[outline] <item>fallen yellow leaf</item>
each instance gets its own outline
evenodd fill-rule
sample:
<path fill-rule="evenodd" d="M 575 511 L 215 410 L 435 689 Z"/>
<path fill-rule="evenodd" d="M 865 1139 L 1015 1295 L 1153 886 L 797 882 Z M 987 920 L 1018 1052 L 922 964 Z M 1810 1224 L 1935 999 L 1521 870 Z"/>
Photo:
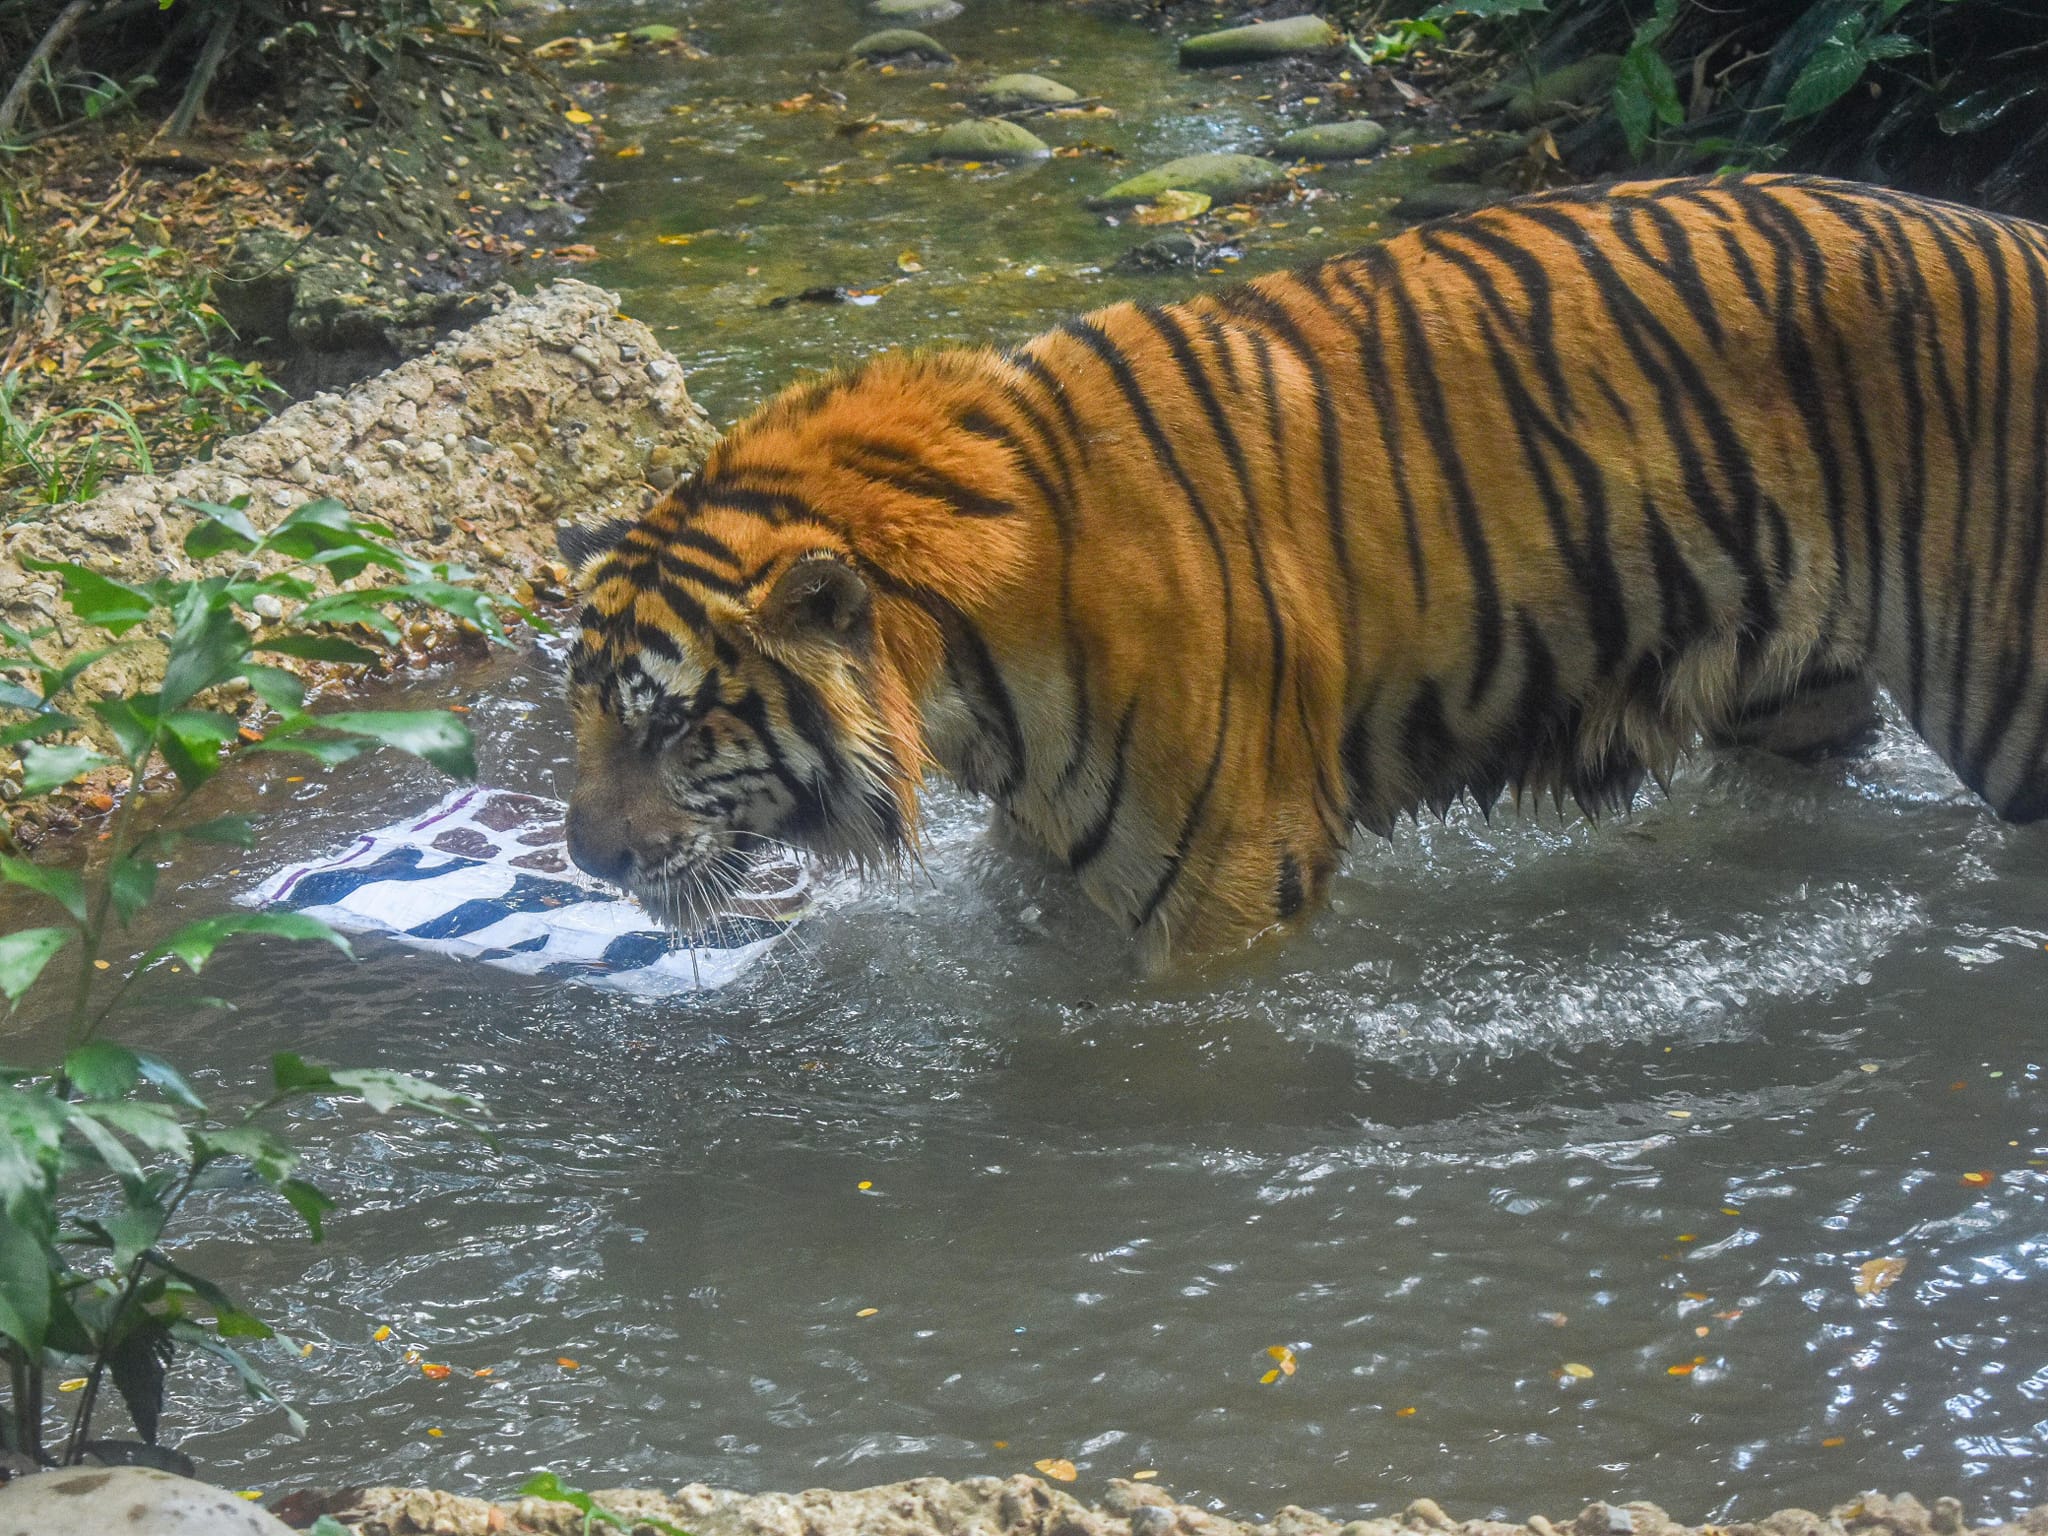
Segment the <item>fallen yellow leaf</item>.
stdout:
<path fill-rule="evenodd" d="M 857 1188 L 862 1191 L 872 1190 L 873 1186 L 872 1180 L 862 1180 L 857 1184 Z"/>
<path fill-rule="evenodd" d="M 1891 1287 L 1904 1273 L 1907 1261 L 1897 1258 L 1875 1258 L 1864 1262 L 1858 1268 L 1854 1291 L 1860 1296 L 1867 1297 L 1880 1294 Z"/>
<path fill-rule="evenodd" d="M 377 1328 L 373 1334 L 373 1341 L 378 1342 L 386 1341 L 391 1337 L 392 1331 L 388 1325 L 384 1325 Z"/>
<path fill-rule="evenodd" d="M 1414 1416 L 1418 1410 L 1413 1406 L 1406 1406 L 1396 1410 L 1396 1416 L 1405 1418 Z"/>
<path fill-rule="evenodd" d="M 1282 1374 L 1277 1368 L 1265 1372 L 1260 1379 L 1261 1385 L 1269 1385 L 1278 1381 Z"/>
<path fill-rule="evenodd" d="M 857 1312 L 856 1316 L 862 1318 L 873 1316 L 878 1314 L 880 1308 L 872 1307 L 868 1307 Z"/>
<path fill-rule="evenodd" d="M 422 1374 L 430 1379 L 439 1380 L 448 1378 L 451 1373 L 451 1368 L 448 1364 L 436 1363 L 423 1363 L 421 1366 Z"/>
<path fill-rule="evenodd" d="M 1595 1374 L 1592 1368 L 1584 1364 L 1575 1362 L 1567 1362 L 1562 1367 L 1563 1372 L 1568 1376 L 1577 1379 L 1591 1379 Z"/>
<path fill-rule="evenodd" d="M 1157 1469 L 1143 1469 L 1132 1472 L 1130 1476 L 1132 1481 L 1147 1481 L 1157 1478 L 1158 1474 Z"/>
<path fill-rule="evenodd" d="M 1988 1185 L 1996 1179 L 1996 1172 L 1992 1170 L 1980 1170 L 1964 1173 L 1960 1181 L 1967 1185 L 1979 1187 Z"/>
<path fill-rule="evenodd" d="M 87 1385 L 87 1377 L 67 1379 L 59 1383 L 59 1391 L 69 1393 L 82 1390 Z"/>
<path fill-rule="evenodd" d="M 581 125 L 590 123 L 594 121 L 594 117 L 589 113 L 580 109 L 571 108 L 563 113 L 565 119 L 573 124 Z"/>
<path fill-rule="evenodd" d="M 905 273 L 922 273 L 925 269 L 916 251 L 907 249 L 899 253 L 896 264 L 899 270 Z"/>
<path fill-rule="evenodd" d="M 636 158 L 644 154 L 644 146 L 633 144 L 621 148 L 615 151 L 615 158 Z"/>
<path fill-rule="evenodd" d="M 431 1427 L 427 1430 L 427 1434 L 431 1437 L 439 1438 L 443 1436 L 444 1432 L 440 1427 Z"/>
<path fill-rule="evenodd" d="M 1845 1444 L 1845 1437 L 1835 1436 L 1822 1439 L 1821 1444 L 1824 1448 L 1836 1448 Z"/>
<path fill-rule="evenodd" d="M 1199 216 L 1209 210 L 1213 200 L 1210 194 L 1196 191 L 1171 189 L 1160 194 L 1149 203 L 1138 208 L 1134 213 L 1135 222 L 1144 225 L 1159 225 L 1185 221 Z"/>
<path fill-rule="evenodd" d="M 1072 1461 L 1061 1458 L 1040 1459 L 1033 1464 L 1035 1469 L 1042 1474 L 1057 1481 L 1068 1482 L 1075 1481 L 1079 1475 Z"/>
<path fill-rule="evenodd" d="M 555 1363 L 563 1369 L 570 1370 L 580 1369 L 580 1364 L 576 1359 L 565 1356 L 558 1356 Z"/>

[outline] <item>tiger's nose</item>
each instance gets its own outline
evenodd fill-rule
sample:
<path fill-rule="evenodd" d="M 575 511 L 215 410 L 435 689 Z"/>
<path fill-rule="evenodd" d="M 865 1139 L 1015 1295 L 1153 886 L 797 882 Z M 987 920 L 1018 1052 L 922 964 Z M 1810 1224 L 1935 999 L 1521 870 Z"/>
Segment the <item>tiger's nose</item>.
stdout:
<path fill-rule="evenodd" d="M 566 821 L 566 839 L 569 856 L 578 867 L 596 878 L 615 885 L 623 885 L 632 868 L 634 856 L 621 821 L 605 826 L 602 818 L 571 802 Z"/>

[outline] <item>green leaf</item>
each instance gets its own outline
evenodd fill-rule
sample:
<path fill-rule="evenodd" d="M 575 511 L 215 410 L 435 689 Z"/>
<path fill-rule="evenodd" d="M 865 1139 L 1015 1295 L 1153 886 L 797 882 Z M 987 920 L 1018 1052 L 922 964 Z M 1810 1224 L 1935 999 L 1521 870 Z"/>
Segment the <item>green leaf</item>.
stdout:
<path fill-rule="evenodd" d="M 269 1382 L 240 1353 L 207 1330 L 185 1321 L 171 1324 L 172 1337 L 180 1343 L 210 1355 L 228 1365 L 252 1399 L 271 1403 L 285 1413 L 295 1434 L 303 1437 L 306 1431 L 306 1423 L 302 1415 L 283 1402 Z"/>
<path fill-rule="evenodd" d="M 163 1318 L 143 1312 L 106 1355 L 109 1374 L 143 1442 L 154 1446 L 157 1441 L 167 1370 L 175 1357 L 175 1346 L 170 1333 L 170 1324 Z"/>
<path fill-rule="evenodd" d="M 103 1218 L 102 1225 L 112 1244 L 113 1261 L 116 1268 L 125 1271 L 140 1256 L 155 1246 L 169 1217 L 169 1211 L 159 1202 L 146 1200 L 138 1202 L 131 1198 L 129 1202 Z M 86 1117 L 79 1117 L 80 1129 L 93 1123 Z"/>
<path fill-rule="evenodd" d="M 74 745 L 47 746 L 30 744 L 23 747 L 20 754 L 24 770 L 22 790 L 25 795 L 39 795 L 68 784 L 96 768 L 108 765 L 112 760 L 86 747 Z"/>
<path fill-rule="evenodd" d="M 251 687 L 271 709 L 288 718 L 302 713 L 304 700 L 304 686 L 295 675 L 280 668 L 251 663 L 244 666 L 243 674 Z"/>
<path fill-rule="evenodd" d="M 166 716 L 158 742 L 159 749 L 185 789 L 194 789 L 216 773 L 224 760 L 229 744 L 238 739 L 239 725 L 233 717 L 222 712 L 179 709 Z"/>
<path fill-rule="evenodd" d="M 185 1077 L 164 1058 L 152 1052 L 138 1050 L 133 1053 L 139 1065 L 143 1078 L 167 1098 L 194 1110 L 205 1112 L 207 1106 L 197 1095 Z"/>
<path fill-rule="evenodd" d="M 283 752 L 309 757 L 326 767 L 340 766 L 373 749 L 374 743 L 359 738 L 337 739 L 319 739 L 274 731 L 263 740 L 252 744 L 249 750 Z"/>
<path fill-rule="evenodd" d="M 43 710 L 44 701 L 41 695 L 16 682 L 0 677 L 0 706 L 35 711 Z"/>
<path fill-rule="evenodd" d="M 238 815 L 224 815 L 178 830 L 181 836 L 190 840 L 231 846 L 246 850 L 253 847 L 255 839 L 253 826 L 249 818 Z"/>
<path fill-rule="evenodd" d="M 88 909 L 85 889 L 78 875 L 69 869 L 37 864 L 21 856 L 0 854 L 0 879 L 34 890 L 58 904 L 80 923 L 86 922 Z"/>
<path fill-rule="evenodd" d="M 116 646 L 94 648 L 73 656 L 61 666 L 40 669 L 39 677 L 46 699 L 54 699 L 69 687 L 77 678 L 98 661 L 122 647 Z"/>
<path fill-rule="evenodd" d="M 309 1536 L 353 1536 L 349 1529 L 331 1515 L 320 1515 L 309 1529 Z"/>
<path fill-rule="evenodd" d="M 380 1068 L 335 1068 L 328 1074 L 335 1088 L 358 1095 L 376 1112 L 386 1113 L 399 1108 L 414 1109 L 456 1119 L 480 1107 L 477 1101 L 467 1095 L 441 1087 L 418 1077 Z"/>
<path fill-rule="evenodd" d="M 1677 125 L 1685 119 L 1672 72 L 1656 45 L 1665 25 L 1655 17 L 1642 25 L 1618 70 L 1612 96 L 1615 113 L 1626 137 L 1631 157 L 1642 158 L 1658 124 Z"/>
<path fill-rule="evenodd" d="M 72 1127 L 81 1138 L 87 1142 L 103 1166 L 133 1188 L 142 1184 L 145 1178 L 145 1172 L 133 1154 L 112 1132 L 89 1116 L 81 1115 L 73 1117 Z M 113 1239 L 110 1234 L 107 1241 L 112 1245 Z"/>
<path fill-rule="evenodd" d="M 86 567 L 68 562 L 53 562 L 22 555 L 19 562 L 29 570 L 59 574 L 66 606 L 80 619 L 118 636 L 147 620 L 159 605 L 154 593 L 119 582 Z"/>
<path fill-rule="evenodd" d="M 235 676 L 250 648 L 252 636 L 236 616 L 218 580 L 190 584 L 177 605 L 164 676 L 158 695 L 158 710 L 174 710 L 200 692 Z"/>
<path fill-rule="evenodd" d="M 308 1228 L 310 1240 L 316 1244 L 324 1241 L 323 1219 L 325 1214 L 335 1208 L 336 1202 L 317 1188 L 304 1180 L 286 1178 L 276 1186 L 279 1192 L 301 1216 Z"/>
<path fill-rule="evenodd" d="M 402 637 L 398 627 L 384 610 L 383 603 L 392 599 L 376 596 L 378 588 L 369 593 L 358 591 L 339 591 L 317 598 L 307 604 L 298 615 L 299 622 L 309 625 L 323 624 L 340 626 L 358 624 L 370 629 L 395 645 Z"/>
<path fill-rule="evenodd" d="M 306 659 L 357 665 L 373 665 L 379 660 L 379 653 L 335 636 L 303 634 L 267 636 L 256 643 L 255 650 Z"/>
<path fill-rule="evenodd" d="M 19 930 L 0 937 L 0 992 L 10 1004 L 16 1002 L 33 984 L 50 960 L 70 938 L 70 930 L 48 927 Z"/>
<path fill-rule="evenodd" d="M 126 1135 L 150 1152 L 187 1162 L 192 1154 L 190 1135 L 174 1108 L 157 1103 L 117 1100 L 76 1105 L 77 1117 L 89 1117 Z"/>
<path fill-rule="evenodd" d="M 138 853 L 131 853 L 115 861 L 107 871 L 108 895 L 115 914 L 124 926 L 132 922 L 135 916 L 148 905 L 154 894 L 158 876 L 158 868 L 155 861 Z"/>
<path fill-rule="evenodd" d="M 476 776 L 473 738 L 467 725 L 458 717 L 443 711 L 355 711 L 313 717 L 313 722 L 321 727 L 364 738 L 422 758 L 452 777 L 472 781 Z"/>
<path fill-rule="evenodd" d="M 126 1097 L 142 1080 L 142 1061 L 134 1050 L 111 1042 L 93 1041 L 75 1048 L 63 1060 L 62 1073 L 83 1096 L 90 1100 L 116 1100 Z"/>
<path fill-rule="evenodd" d="M 25 720 L 15 722 L 0 728 L 0 747 L 13 747 L 22 742 L 77 729 L 80 724 L 75 718 L 53 710 L 45 710 Z"/>
<path fill-rule="evenodd" d="M 220 944 L 230 937 L 245 934 L 263 935 L 301 941 L 323 941 L 333 945 L 346 955 L 354 954 L 347 940 L 323 922 L 302 914 L 286 912 L 228 913 L 191 922 L 145 953 L 136 965 L 139 971 L 168 956 L 174 956 L 198 974 Z"/>
<path fill-rule="evenodd" d="M 200 1134 L 196 1139 L 198 1155 L 202 1162 L 221 1156 L 236 1156 L 247 1160 L 260 1178 L 274 1186 L 289 1178 L 297 1167 L 298 1155 L 286 1142 L 266 1128 L 254 1125 L 239 1125 Z"/>
<path fill-rule="evenodd" d="M 272 1059 L 273 1074 L 276 1089 L 282 1093 L 298 1093 L 331 1088 L 334 1082 L 331 1070 L 323 1066 L 308 1063 L 295 1053 L 276 1053 Z"/>
<path fill-rule="evenodd" d="M 145 696 L 112 698 L 93 701 L 90 707 L 115 737 L 121 749 L 131 760 L 139 758 L 152 747 L 160 722 L 152 701 Z"/>
<path fill-rule="evenodd" d="M 43 1350 L 51 1319 L 52 1268 L 59 1265 L 48 1224 L 36 1221 L 28 1211 L 17 1212 L 0 1205 L 0 1335 L 17 1343 L 33 1359 Z"/>
<path fill-rule="evenodd" d="M 184 543 L 184 551 L 192 560 L 201 561 L 224 552 L 244 552 L 257 547 L 261 537 L 242 509 L 191 498 L 180 498 L 178 505 L 202 514 L 204 519 L 193 527 Z"/>

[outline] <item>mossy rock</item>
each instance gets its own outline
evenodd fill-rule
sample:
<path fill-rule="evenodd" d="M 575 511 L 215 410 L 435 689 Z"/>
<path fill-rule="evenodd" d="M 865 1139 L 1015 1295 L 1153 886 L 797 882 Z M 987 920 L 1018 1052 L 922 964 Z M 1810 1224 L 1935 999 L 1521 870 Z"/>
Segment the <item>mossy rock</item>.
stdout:
<path fill-rule="evenodd" d="M 868 12 L 879 19 L 902 24 L 928 24 L 949 20 L 960 15 L 964 7 L 958 0 L 869 0 Z"/>
<path fill-rule="evenodd" d="M 1318 52 L 1332 48 L 1341 40 L 1338 30 L 1320 16 L 1302 15 L 1194 36 L 1180 43 L 1179 60 L 1184 67 L 1204 67 L 1253 62 L 1307 52 Z"/>
<path fill-rule="evenodd" d="M 1504 117 L 1512 126 L 1527 128 L 1551 121 L 1577 108 L 1595 105 L 1612 89 L 1622 61 L 1617 54 L 1593 54 L 1540 76 L 1509 97 Z"/>
<path fill-rule="evenodd" d="M 1064 105 L 1080 100 L 1079 93 L 1062 83 L 1040 75 L 1025 73 L 996 77 L 977 88 L 977 98 L 992 110 L 1005 111 Z"/>
<path fill-rule="evenodd" d="M 1114 208 L 1148 202 L 1169 189 L 1207 193 L 1217 205 L 1244 201 L 1284 189 L 1288 183 L 1284 168 L 1269 159 L 1245 154 L 1209 153 L 1179 158 L 1130 178 L 1087 200 L 1091 208 Z"/>
<path fill-rule="evenodd" d="M 1285 135 L 1277 142 L 1276 151 L 1283 156 L 1300 159 L 1327 160 L 1347 160 L 1363 158 L 1385 147 L 1389 139 L 1388 130 L 1376 121 L 1362 118 L 1303 127 Z"/>
<path fill-rule="evenodd" d="M 1402 197 L 1390 210 L 1393 216 L 1407 222 L 1418 222 L 1470 212 L 1501 201 L 1510 194 L 1501 189 L 1472 183 L 1444 182 L 1417 189 Z"/>
<path fill-rule="evenodd" d="M 921 32 L 902 28 L 891 28 L 870 34 L 854 42 L 847 51 L 849 60 L 877 63 L 909 60 L 920 63 L 947 64 L 954 62 L 954 56 L 935 40 Z"/>
<path fill-rule="evenodd" d="M 959 121 L 947 126 L 938 136 L 927 158 L 1010 162 L 1047 158 L 1051 153 L 1050 146 L 1019 124 L 999 117 Z"/>

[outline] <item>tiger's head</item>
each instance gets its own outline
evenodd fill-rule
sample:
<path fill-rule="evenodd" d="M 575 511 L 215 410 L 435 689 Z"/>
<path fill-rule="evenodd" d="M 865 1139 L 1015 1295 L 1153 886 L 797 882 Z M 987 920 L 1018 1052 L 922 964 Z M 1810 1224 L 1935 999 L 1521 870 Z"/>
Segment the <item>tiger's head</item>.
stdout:
<path fill-rule="evenodd" d="M 943 642 L 927 610 L 950 557 L 933 542 L 960 519 L 932 496 L 1008 472 L 974 443 L 948 445 L 942 399 L 909 378 L 879 403 L 873 379 L 849 401 L 846 379 L 791 392 L 717 445 L 701 473 L 634 520 L 563 528 L 561 542 L 584 599 L 567 673 L 578 769 L 566 822 L 570 856 L 581 869 L 627 890 L 663 922 L 684 929 L 719 912 L 756 856 L 779 846 L 865 869 L 894 866 L 915 844 L 918 787 L 927 763 L 918 699 L 942 663 Z M 970 586 L 1001 560 L 985 556 L 962 565 Z M 906 568 L 926 570 L 936 589 L 900 578 Z"/>

